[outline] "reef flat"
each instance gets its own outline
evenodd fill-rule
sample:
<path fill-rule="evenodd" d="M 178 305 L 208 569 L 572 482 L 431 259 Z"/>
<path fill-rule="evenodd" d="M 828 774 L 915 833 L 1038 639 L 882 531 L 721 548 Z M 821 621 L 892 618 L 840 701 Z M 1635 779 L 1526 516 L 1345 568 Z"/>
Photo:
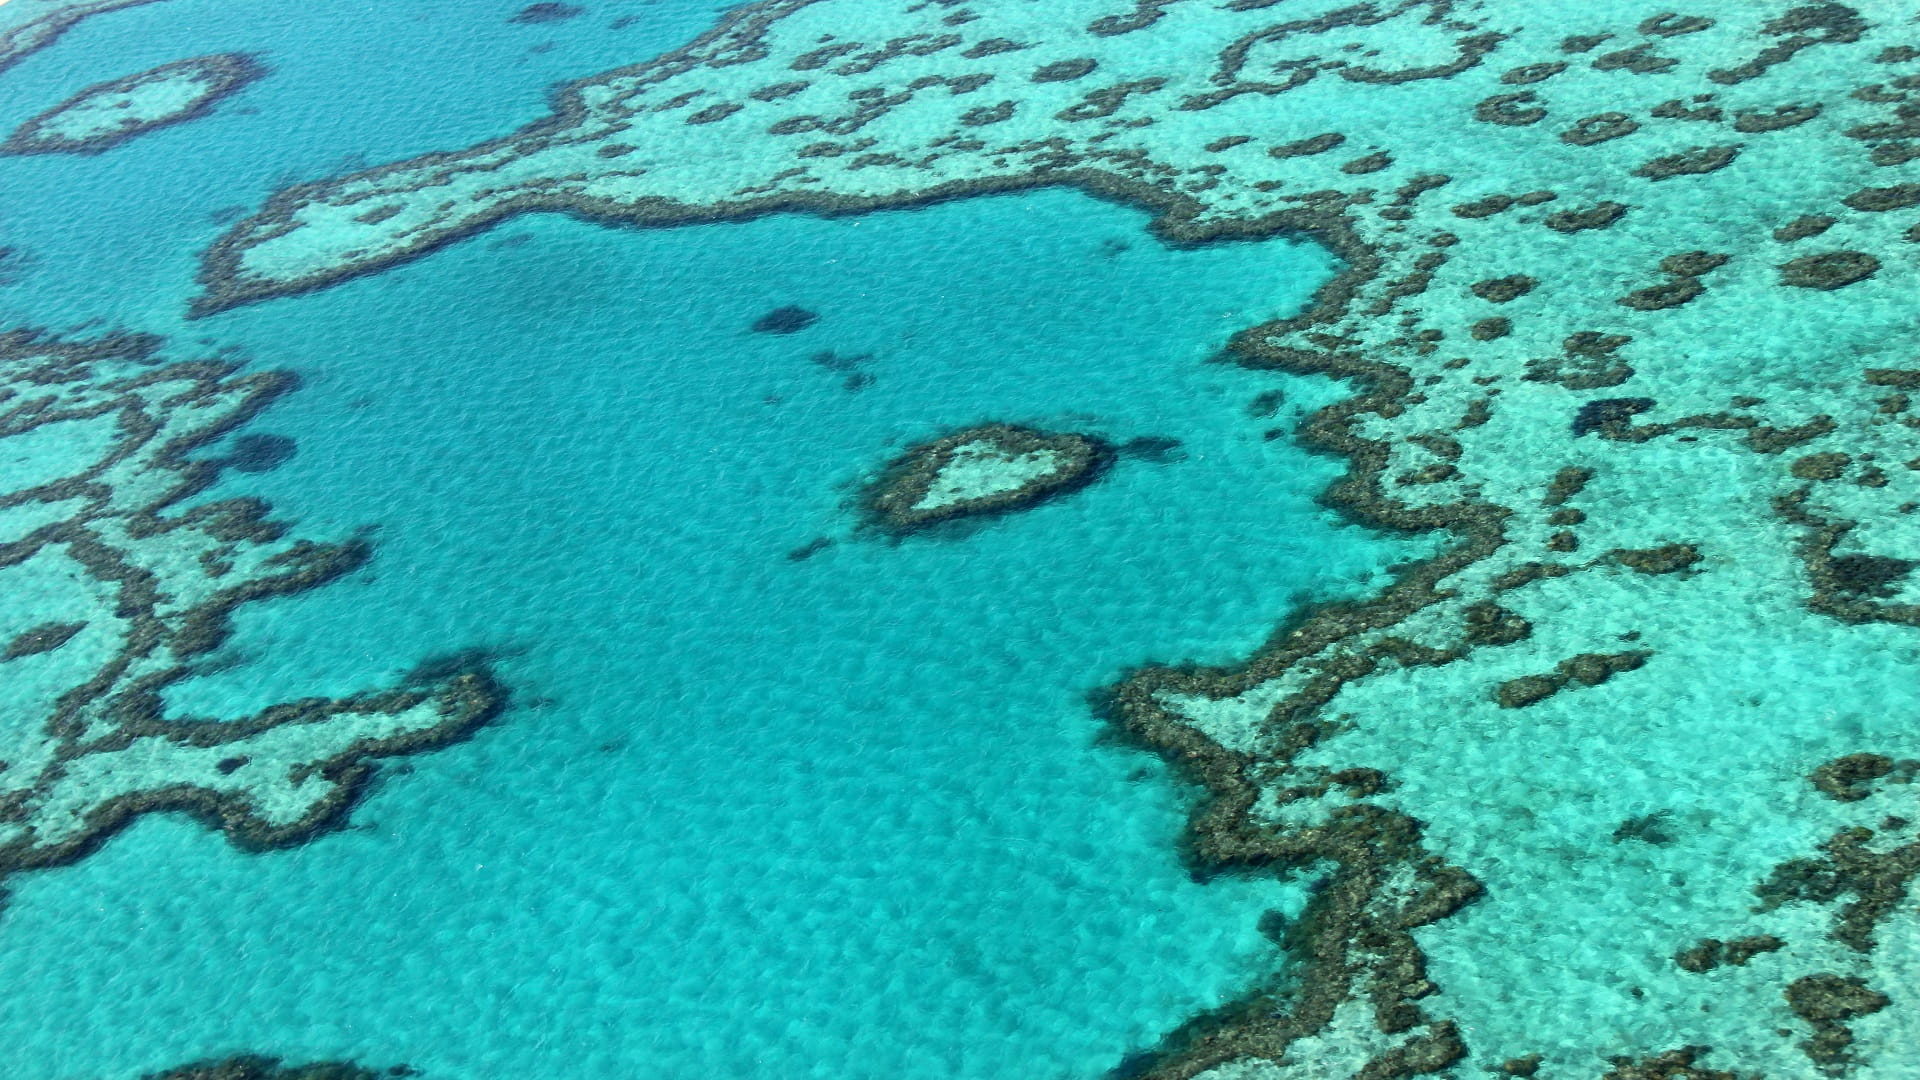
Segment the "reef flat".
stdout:
<path fill-rule="evenodd" d="M 50 45 L 69 29 L 89 17 L 157 0 L 8 0 L 0 5 L 0 72 L 4 72 L 33 52 Z"/>
<path fill-rule="evenodd" d="M 1522 3 L 1104 0 L 1038 5 L 775 0 L 742 8 L 686 49 L 570 84 L 549 119 L 497 140 L 284 190 L 207 251 L 198 315 L 321 287 L 418 257 L 523 212 L 558 212 L 617 223 L 672 225 L 796 209 L 839 214 L 1040 185 L 1072 185 L 1159 211 L 1156 231 L 1175 244 L 1309 232 L 1345 258 L 1346 270 L 1302 317 L 1246 328 L 1234 340 L 1239 362 L 1350 380 L 1355 396 L 1313 416 L 1301 437 L 1352 463 L 1327 499 L 1381 528 L 1449 530 L 1457 542 L 1370 601 L 1304 614 L 1241 666 L 1139 670 L 1105 697 L 1115 723 L 1207 787 L 1189 851 L 1197 874 L 1317 871 L 1327 882 L 1302 920 L 1278 930 L 1299 962 L 1289 980 L 1189 1023 L 1133 1074 L 1240 1080 L 1495 1074 L 1554 1077 L 1910 1076 L 1919 1039 L 1920 932 L 1913 907 L 1913 684 L 1920 671 L 1920 467 L 1910 396 L 1920 385 L 1912 328 L 1920 221 L 1920 28 L 1902 5 L 1611 2 L 1551 12 Z"/>
<path fill-rule="evenodd" d="M 342 822 L 381 758 L 433 749 L 465 737 L 500 708 L 504 694 L 483 668 L 445 671 L 411 685 L 335 699 L 302 699 L 231 719 L 163 715 L 161 694 L 219 648 L 237 605 L 316 587 L 358 567 L 370 554 L 365 539 L 328 544 L 294 537 L 253 498 L 199 500 L 227 462 L 194 457 L 294 386 L 284 373 L 241 373 L 232 358 L 168 362 L 157 338 L 122 334 L 72 341 L 14 330 L 0 336 L 0 637 L 0 676 L 9 688 L 0 708 L 0 877 L 81 858 L 142 813 L 184 810 L 248 850 L 290 846 Z"/>
<path fill-rule="evenodd" d="M 97 154 L 154 129 L 202 117 L 220 101 L 267 73 L 265 67 L 244 54 L 217 54 L 172 62 L 137 74 L 91 86 L 23 123 L 0 147 L 0 153 L 19 155 L 50 153 Z"/>

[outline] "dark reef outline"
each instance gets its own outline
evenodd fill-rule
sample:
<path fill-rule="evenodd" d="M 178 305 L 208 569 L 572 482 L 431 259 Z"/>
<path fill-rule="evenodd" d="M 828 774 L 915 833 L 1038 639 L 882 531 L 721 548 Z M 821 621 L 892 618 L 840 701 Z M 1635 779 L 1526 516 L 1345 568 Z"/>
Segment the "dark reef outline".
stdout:
<path fill-rule="evenodd" d="M 973 425 L 915 445 L 891 462 L 857 500 L 868 525 L 898 537 L 958 518 L 996 516 L 1029 509 L 1081 490 L 1100 479 L 1117 460 L 1117 450 L 1104 439 L 1090 434 L 1048 432 L 1009 423 L 995 422 Z M 1069 455 L 1067 466 L 1008 490 L 983 497 L 962 500 L 926 511 L 915 507 L 959 447 L 986 439 L 1015 451 L 1050 450 Z"/>
<path fill-rule="evenodd" d="M 252 717 L 224 722 L 163 717 L 160 691 L 193 673 L 192 660 L 217 648 L 229 633 L 232 612 L 246 602 L 318 588 L 365 564 L 372 547 L 361 538 L 337 545 L 298 541 L 268 562 L 285 571 L 218 591 L 168 628 L 154 613 L 162 595 L 151 573 L 127 563 L 86 527 L 101 511 L 98 475 L 141 450 L 161 429 L 122 395 L 92 408 L 36 411 L 28 401 L 0 415 L 0 435 L 16 435 L 48 423 L 119 413 L 121 432 L 114 451 L 76 477 L 0 496 L 0 508 L 34 502 L 89 498 L 94 508 L 0 546 L 0 568 L 24 561 L 49 544 L 63 544 L 93 579 L 119 589 L 119 614 L 132 624 L 127 643 L 94 677 L 64 694 L 45 728 L 61 741 L 52 770 L 78 757 L 121 751 L 141 737 L 157 737 L 199 748 L 225 745 L 286 724 L 318 723 L 343 712 L 398 712 L 435 700 L 442 720 L 430 727 L 383 738 L 362 738 L 306 768 L 335 786 L 296 821 L 277 826 L 256 814 L 246 792 L 225 792 L 184 784 L 118 796 L 91 809 L 82 828 L 61 844 L 38 848 L 31 834 L 0 848 L 0 886 L 14 873 L 70 864 L 93 852 L 144 813 L 183 811 L 247 852 L 290 848 L 343 825 L 378 770 L 373 759 L 422 753 L 463 741 L 504 711 L 509 693 L 482 662 L 448 675 L 439 687 L 386 690 L 333 699 L 314 698 L 268 707 Z M 179 481 L 125 520 L 135 539 L 196 527 L 227 541 L 274 542 L 286 534 L 262 499 L 244 497 L 206 503 L 164 520 L 160 514 L 210 487 L 225 469 L 225 461 L 187 457 L 250 421 L 299 382 L 285 371 L 239 375 L 239 363 L 222 360 L 158 362 L 159 337 L 118 333 L 79 343 L 52 341 L 32 329 L 0 332 L 0 364 L 41 357 L 45 362 L 21 372 L 26 381 L 58 384 L 87 376 L 91 364 L 104 361 L 150 365 L 144 373 L 114 381 L 128 390 L 151 382 L 192 378 L 197 387 L 169 402 L 176 409 L 243 385 L 241 401 L 217 422 L 196 427 L 162 445 L 153 465 L 179 475 Z M 117 722 L 112 735 L 82 745 L 81 710 L 112 689 L 134 659 L 167 649 L 177 662 L 120 690 L 105 706 Z M 0 820 L 19 819 L 34 788 L 0 801 Z"/>
<path fill-rule="evenodd" d="M 0 147 L 0 155 L 19 156 L 55 153 L 98 155 L 136 137 L 161 128 L 204 117 L 220 103 L 271 72 L 251 54 L 225 53 L 174 61 L 137 74 L 89 86 L 24 122 Z M 209 86 L 190 106 L 167 116 L 81 139 L 39 134 L 41 128 L 67 110 L 96 95 L 128 90 L 153 80 L 191 69 L 211 74 Z"/>

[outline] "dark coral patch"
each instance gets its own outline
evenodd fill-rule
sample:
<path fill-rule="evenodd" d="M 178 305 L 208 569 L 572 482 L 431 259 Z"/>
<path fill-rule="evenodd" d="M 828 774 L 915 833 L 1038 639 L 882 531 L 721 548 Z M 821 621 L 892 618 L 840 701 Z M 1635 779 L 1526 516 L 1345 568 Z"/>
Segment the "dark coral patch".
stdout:
<path fill-rule="evenodd" d="M 1775 229 L 1772 234 L 1775 240 L 1785 244 L 1820 235 L 1832 227 L 1838 219 L 1829 215 L 1805 215 Z"/>
<path fill-rule="evenodd" d="M 1502 708 L 1523 708 L 1537 703 L 1574 684 L 1591 687 L 1607 682 L 1616 675 L 1641 668 L 1652 654 L 1646 650 L 1633 650 L 1611 654 L 1589 653 L 1574 656 L 1560 662 L 1552 673 L 1524 676 L 1504 682 L 1497 688 L 1495 699 Z"/>
<path fill-rule="evenodd" d="M 1626 70 L 1635 74 L 1655 74 L 1667 72 L 1680 62 L 1677 58 L 1661 56 L 1653 53 L 1651 44 L 1645 43 L 1637 46 L 1600 55 L 1593 61 L 1592 68 L 1602 71 Z"/>
<path fill-rule="evenodd" d="M 1474 118 L 1483 122 L 1507 126 L 1528 126 L 1546 117 L 1548 111 L 1545 107 L 1532 104 L 1538 100 L 1538 95 L 1532 90 L 1494 95 L 1477 103 L 1474 108 Z"/>
<path fill-rule="evenodd" d="M 1827 576 L 1832 591 L 1849 596 L 1885 599 L 1894 595 L 1898 587 L 1919 563 L 1899 558 L 1861 554 L 1834 557 L 1827 562 Z"/>
<path fill-rule="evenodd" d="M 1628 210 L 1627 205 L 1616 202 L 1605 201 L 1591 207 L 1578 210 L 1562 210 L 1549 215 L 1542 222 L 1549 228 L 1559 232 L 1567 233 L 1606 228 L 1618 221 Z"/>
<path fill-rule="evenodd" d="M 142 1080 L 380 1080 L 417 1075 L 417 1070 L 407 1066 L 393 1066 L 381 1072 L 347 1062 L 325 1062 L 294 1066 L 284 1065 L 280 1059 L 256 1055 L 241 1055 L 224 1059 L 195 1062 L 158 1073 L 149 1074 Z"/>
<path fill-rule="evenodd" d="M 1058 61 L 1044 65 L 1036 70 L 1030 77 L 1033 83 L 1047 83 L 1072 81 L 1083 77 L 1095 70 L 1098 65 L 1094 59 L 1085 57 Z"/>
<path fill-rule="evenodd" d="M 1666 256 L 1661 260 L 1660 268 L 1670 274 L 1695 277 L 1708 273 L 1726 264 L 1730 259 L 1729 255 L 1701 250 L 1695 250 Z"/>
<path fill-rule="evenodd" d="M 1905 209 L 1920 205 L 1920 183 L 1904 183 L 1886 187 L 1866 187 L 1853 192 L 1843 199 L 1844 204 L 1853 209 L 1868 212 L 1883 212 Z"/>
<path fill-rule="evenodd" d="M 1470 328 L 1470 336 L 1479 341 L 1490 341 L 1506 336 L 1511 332 L 1512 324 L 1511 320 L 1504 317 L 1493 317 L 1475 322 Z"/>
<path fill-rule="evenodd" d="M 1154 464 L 1169 464 L 1184 460 L 1188 457 L 1180 439 L 1166 436 L 1141 436 L 1129 440 L 1118 447 L 1117 452 L 1119 456 L 1133 460 L 1139 460 Z"/>
<path fill-rule="evenodd" d="M 1502 74 L 1500 82 L 1510 85 L 1523 85 L 1537 83 L 1565 71 L 1569 64 L 1562 61 L 1552 61 L 1525 65 L 1510 70 Z"/>
<path fill-rule="evenodd" d="M 1891 775 L 1897 766 L 1895 760 L 1883 754 L 1863 752 L 1843 756 L 1818 766 L 1809 777 L 1815 787 L 1830 798 L 1840 802 L 1854 802 L 1864 800 L 1872 794 L 1872 782 Z"/>
<path fill-rule="evenodd" d="M 1525 295 L 1537 286 L 1538 280 L 1528 275 L 1516 274 L 1501 278 L 1485 280 L 1471 284 L 1470 290 L 1475 296 L 1493 303 L 1506 303 Z"/>
<path fill-rule="evenodd" d="M 1622 305 L 1644 311 L 1662 310 L 1678 306 L 1692 300 L 1705 291 L 1703 286 L 1696 278 L 1689 276 L 1678 276 L 1669 281 L 1637 290 L 1619 298 L 1617 302 Z"/>
<path fill-rule="evenodd" d="M 1822 110 L 1819 105 L 1805 106 L 1790 105 L 1777 107 L 1770 112 L 1744 111 L 1736 114 L 1733 126 L 1736 131 L 1743 133 L 1762 133 L 1783 130 L 1804 124 L 1818 116 Z"/>
<path fill-rule="evenodd" d="M 294 457 L 298 446 L 292 438 L 276 434 L 250 433 L 234 438 L 231 452 L 222 461 L 223 465 L 241 472 L 252 473 L 267 472 L 278 468 Z"/>
<path fill-rule="evenodd" d="M 1706 30 L 1715 24 L 1713 19 L 1704 17 L 1668 13 L 1650 17 L 1639 24 L 1637 28 L 1640 33 L 1649 36 L 1672 37 Z"/>
<path fill-rule="evenodd" d="M 0 661 L 8 661 L 49 652 L 60 647 L 86 627 L 84 622 L 48 623 L 36 626 L 20 633 L 10 640 L 0 655 Z"/>
<path fill-rule="evenodd" d="M 1881 267 L 1878 257 L 1866 252 L 1848 250 L 1805 256 L 1779 265 L 1780 283 L 1785 286 L 1830 291 L 1871 278 Z"/>
<path fill-rule="evenodd" d="M 529 4 L 507 20 L 512 24 L 532 25 L 558 22 L 574 18 L 584 13 L 584 8 L 551 0 Z"/>
<path fill-rule="evenodd" d="M 1269 149 L 1269 155 L 1281 159 L 1314 155 L 1331 150 L 1345 142 L 1345 135 L 1335 132 L 1330 132 L 1289 143 L 1278 145 Z"/>
<path fill-rule="evenodd" d="M 1572 127 L 1560 134 L 1560 139 L 1570 144 L 1580 146 L 1590 146 L 1629 135 L 1639 129 L 1640 124 L 1622 112 L 1606 112 L 1582 118 L 1576 121 Z"/>
<path fill-rule="evenodd" d="M 1683 152 L 1652 159 L 1634 170 L 1634 175 L 1657 181 L 1683 176 L 1711 173 L 1731 164 L 1739 154 L 1739 146 L 1720 146 L 1696 147 Z"/>
<path fill-rule="evenodd" d="M 1599 399 L 1588 401 L 1579 408 L 1572 423 L 1572 435 L 1576 438 L 1591 432 L 1629 426 L 1636 415 L 1651 410 L 1655 405 L 1654 399 L 1643 397 Z"/>
<path fill-rule="evenodd" d="M 1689 570 L 1702 559 L 1696 547 L 1690 544 L 1672 543 L 1645 549 L 1616 549 L 1610 553 L 1617 562 L 1639 573 L 1651 575 L 1661 575 Z"/>
<path fill-rule="evenodd" d="M 806 329 L 819 319 L 819 314 L 792 304 L 771 310 L 754 322 L 751 329 L 758 333 L 791 334 Z"/>
<path fill-rule="evenodd" d="M 1383 170 L 1392 164 L 1392 157 L 1384 152 L 1376 152 L 1344 163 L 1340 168 L 1341 172 L 1351 175 L 1361 175 Z"/>
<path fill-rule="evenodd" d="M 1863 978 L 1823 972 L 1795 979 L 1783 992 L 1790 1009 L 1812 1027 L 1812 1036 L 1799 1044 L 1809 1059 L 1823 1068 L 1842 1067 L 1855 1059 L 1849 1049 L 1855 1038 L 1847 1022 L 1880 1011 L 1891 1002 L 1886 995 L 1867 986 Z"/>
<path fill-rule="evenodd" d="M 1722 965 L 1743 966 L 1755 956 L 1784 949 L 1785 942 L 1772 935 L 1757 935 L 1728 941 L 1706 938 L 1675 956 L 1676 964 L 1684 970 L 1695 973 L 1704 973 Z"/>

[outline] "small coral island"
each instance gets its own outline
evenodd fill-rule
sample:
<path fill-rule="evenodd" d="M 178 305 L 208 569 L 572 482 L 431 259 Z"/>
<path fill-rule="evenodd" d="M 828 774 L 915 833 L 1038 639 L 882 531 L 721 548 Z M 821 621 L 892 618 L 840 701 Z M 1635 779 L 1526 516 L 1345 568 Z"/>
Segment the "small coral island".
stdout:
<path fill-rule="evenodd" d="M 199 118 L 221 101 L 267 73 L 267 69 L 249 55 L 229 52 L 172 62 L 131 76 L 91 86 L 24 123 L 0 148 L 0 153 L 19 155 L 50 153 L 97 154 L 155 128 Z"/>
<path fill-rule="evenodd" d="M 905 533 L 947 520 L 1022 510 L 1081 488 L 1096 479 L 1113 463 L 1113 447 L 1097 437 L 1073 433 L 1051 433 L 1014 425 L 995 423 L 966 428 L 914 447 L 890 464 L 862 500 L 870 520 L 888 532 Z"/>

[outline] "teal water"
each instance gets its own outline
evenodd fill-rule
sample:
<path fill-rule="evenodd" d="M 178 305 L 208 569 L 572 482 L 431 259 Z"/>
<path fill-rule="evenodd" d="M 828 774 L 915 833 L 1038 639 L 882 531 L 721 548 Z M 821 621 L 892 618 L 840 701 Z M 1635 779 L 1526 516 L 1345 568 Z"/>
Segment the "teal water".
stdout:
<path fill-rule="evenodd" d="M 113 1077 L 237 1050 L 418 1065 L 431 1077 L 1092 1077 L 1283 962 L 1254 926 L 1265 909 L 1298 910 L 1302 887 L 1263 879 L 1192 883 L 1176 857 L 1187 794 L 1149 756 L 1103 745 L 1084 696 L 1147 659 L 1230 661 L 1301 602 L 1373 589 L 1416 547 L 1344 525 L 1313 501 L 1341 466 L 1269 435 L 1343 389 L 1210 362 L 1233 329 L 1298 309 L 1334 268 L 1322 249 L 1279 241 L 1173 251 L 1147 235 L 1145 213 L 1057 190 L 834 220 L 797 216 L 669 230 L 615 230 L 555 217 L 524 218 L 409 266 L 325 292 L 183 324 L 196 252 L 216 235 L 222 208 L 255 203 L 283 179 L 474 140 L 539 115 L 546 83 L 677 44 L 712 18 L 711 5 L 632 5 L 644 22 L 609 33 L 613 4 L 557 26 L 508 27 L 513 8 L 454 3 L 268 5 L 175 0 L 97 20 L 10 73 L 4 126 L 85 84 L 197 52 L 264 49 L 277 72 L 205 120 L 154 133 L 100 158 L 0 161 L 0 241 L 31 252 L 30 269 L 0 294 L 8 325 L 104 322 L 242 349 L 254 366 L 298 371 L 305 384 L 248 429 L 294 437 L 300 452 L 274 473 L 229 475 L 209 497 L 257 493 L 315 538 L 375 528 L 375 561 L 349 581 L 242 610 L 232 642 L 169 698 L 176 715 L 238 716 L 275 700 L 389 684 L 426 657 L 491 649 L 515 704 L 475 741 L 391 767 L 348 829 L 291 852 L 246 856 L 186 820 L 149 818 L 76 867 L 19 878 L 0 921 L 0 1034 L 18 1078 Z M 1180 442 L 1172 461 L 1127 460 L 1086 492 L 979 528 L 893 544 L 858 534 L 845 503 L 860 481 L 910 443 L 987 418 Z M 749 333 L 754 318 L 790 302 L 822 315 L 791 337 Z M 1249 401 L 1278 388 L 1288 399 L 1275 417 L 1250 416 Z M 822 351 L 863 359 L 849 372 L 812 361 Z M 787 554 L 821 536 L 835 541 L 804 562 Z"/>

